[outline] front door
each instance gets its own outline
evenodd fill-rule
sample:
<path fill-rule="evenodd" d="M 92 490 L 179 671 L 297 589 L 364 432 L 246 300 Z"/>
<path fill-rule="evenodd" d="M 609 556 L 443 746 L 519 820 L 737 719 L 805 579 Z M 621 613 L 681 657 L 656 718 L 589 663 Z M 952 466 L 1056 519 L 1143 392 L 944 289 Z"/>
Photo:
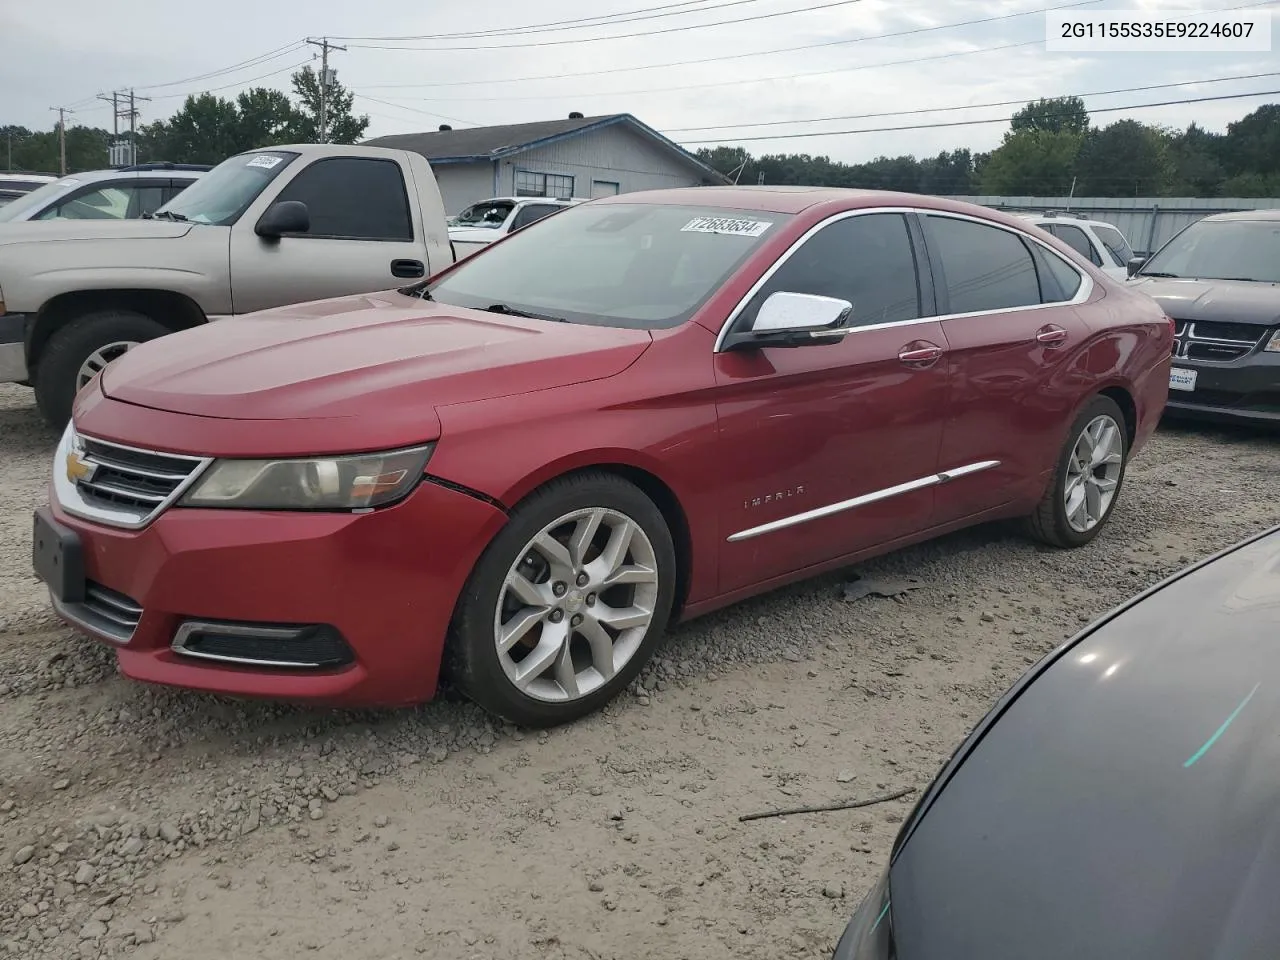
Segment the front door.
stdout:
<path fill-rule="evenodd" d="M 926 234 L 953 377 L 940 459 L 943 470 L 969 466 L 973 471 L 938 488 L 938 520 L 944 523 L 995 508 L 1026 495 L 1054 464 L 1080 393 L 1071 375 L 1071 363 L 1090 332 L 1071 304 L 1087 283 L 1082 273 L 1057 254 L 1016 231 L 951 215 L 931 214 L 921 218 Z"/>
<path fill-rule="evenodd" d="M 764 283 L 732 324 L 746 326 L 770 294 L 781 291 L 838 297 L 854 303 L 853 332 L 835 343 L 788 348 L 740 349 L 716 354 L 717 405 L 721 442 L 721 593 L 736 590 L 929 527 L 935 497 L 930 478 L 936 475 L 948 385 L 942 324 L 922 316 L 932 312 L 932 293 L 919 284 L 916 243 L 903 214 L 866 212 L 830 222 L 797 248 Z"/>
<path fill-rule="evenodd" d="M 286 185 L 276 200 L 305 202 L 310 215 L 310 231 L 269 240 L 256 235 L 253 221 L 245 217 L 233 227 L 230 256 L 234 312 L 241 314 L 287 304 L 390 289 L 416 281 L 430 272 L 419 223 L 415 232 L 415 220 L 401 167 L 394 159 L 337 157 L 316 160 Z"/>

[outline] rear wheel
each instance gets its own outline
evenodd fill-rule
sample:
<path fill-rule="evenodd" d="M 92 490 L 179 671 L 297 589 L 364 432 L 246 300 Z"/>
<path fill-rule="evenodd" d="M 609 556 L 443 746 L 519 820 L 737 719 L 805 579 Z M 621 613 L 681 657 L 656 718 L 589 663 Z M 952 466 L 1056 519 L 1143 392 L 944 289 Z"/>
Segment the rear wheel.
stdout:
<path fill-rule="evenodd" d="M 1124 417 L 1118 405 L 1108 397 L 1100 395 L 1092 399 L 1076 418 L 1060 457 L 1053 483 L 1035 512 L 1026 521 L 1028 532 L 1035 538 L 1052 545 L 1067 548 L 1082 546 L 1096 537 L 1109 518 L 1123 483 L 1127 463 L 1128 443 Z"/>
<path fill-rule="evenodd" d="M 101 310 L 82 315 L 55 331 L 41 353 L 34 379 L 37 409 L 53 427 L 62 428 L 69 419 L 76 394 L 98 373 L 110 363 L 140 343 L 168 334 L 170 330 L 144 314 L 126 310 Z"/>
<path fill-rule="evenodd" d="M 452 680 L 478 704 L 512 722 L 529 727 L 548 727 L 571 721 L 598 709 L 634 679 L 651 655 L 667 625 L 674 596 L 675 556 L 670 532 L 659 509 L 635 486 L 613 474 L 591 473 L 553 482 L 522 503 L 479 561 L 460 599 L 449 643 L 449 667 Z"/>

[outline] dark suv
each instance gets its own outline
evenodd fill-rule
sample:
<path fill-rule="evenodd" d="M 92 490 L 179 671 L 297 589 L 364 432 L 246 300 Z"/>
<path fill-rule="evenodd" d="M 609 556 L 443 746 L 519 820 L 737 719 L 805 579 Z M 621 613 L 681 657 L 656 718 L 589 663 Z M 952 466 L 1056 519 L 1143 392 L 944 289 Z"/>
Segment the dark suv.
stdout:
<path fill-rule="evenodd" d="M 1185 228 L 1145 261 L 1130 260 L 1131 286 L 1155 299 L 1175 322 L 1175 330 L 1168 413 L 1222 420 L 1280 423 L 1280 210 L 1260 210 L 1209 216 Z"/>

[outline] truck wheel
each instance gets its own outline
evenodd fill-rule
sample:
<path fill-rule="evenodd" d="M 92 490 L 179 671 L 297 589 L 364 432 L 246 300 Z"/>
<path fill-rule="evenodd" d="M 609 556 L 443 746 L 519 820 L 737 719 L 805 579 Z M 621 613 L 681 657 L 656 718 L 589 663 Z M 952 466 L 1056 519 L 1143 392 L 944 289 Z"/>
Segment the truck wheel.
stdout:
<path fill-rule="evenodd" d="M 169 329 L 143 314 L 128 310 L 100 310 L 82 315 L 55 331 L 43 349 L 33 376 L 37 408 L 49 425 L 62 429 L 70 418 L 73 402 L 78 391 L 109 363 L 138 344 L 171 333 Z"/>

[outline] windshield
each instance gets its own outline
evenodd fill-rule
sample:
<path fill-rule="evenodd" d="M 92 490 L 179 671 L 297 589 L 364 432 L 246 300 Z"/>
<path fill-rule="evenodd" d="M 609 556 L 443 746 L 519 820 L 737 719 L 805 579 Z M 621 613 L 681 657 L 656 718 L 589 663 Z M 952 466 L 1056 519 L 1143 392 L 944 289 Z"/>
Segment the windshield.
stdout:
<path fill-rule="evenodd" d="M 497 229 L 502 226 L 514 207 L 513 201 L 489 200 L 468 207 L 454 218 L 451 225 L 470 227 L 477 227 Z"/>
<path fill-rule="evenodd" d="M 1132 249 L 1122 234 L 1113 227 L 1102 225 L 1094 225 L 1094 232 L 1104 245 L 1117 266 L 1125 266 L 1134 255 Z"/>
<path fill-rule="evenodd" d="M 449 304 L 484 310 L 498 303 L 513 310 L 585 324 L 646 329 L 673 327 L 687 320 L 786 216 L 774 213 L 644 203 L 609 203 L 573 207 L 540 222 L 536 230 L 518 231 L 500 243 L 468 259 L 428 288 L 431 298 Z"/>
<path fill-rule="evenodd" d="M 193 183 L 155 213 L 155 218 L 164 219 L 167 214 L 201 224 L 232 225 L 275 177 L 299 155 L 282 151 L 260 151 L 235 156 L 221 163 Z"/>
<path fill-rule="evenodd" d="M 38 210 L 80 184 L 81 180 L 71 177 L 67 177 L 48 183 L 18 198 L 0 210 L 0 222 L 6 222 L 27 219 L 27 214 Z"/>
<path fill-rule="evenodd" d="M 1215 221 L 1206 219 L 1194 223 L 1175 237 L 1152 257 L 1139 271 L 1138 276 L 1165 276 L 1196 279 L 1245 280 L 1280 284 L 1280 220 L 1231 220 Z"/>

